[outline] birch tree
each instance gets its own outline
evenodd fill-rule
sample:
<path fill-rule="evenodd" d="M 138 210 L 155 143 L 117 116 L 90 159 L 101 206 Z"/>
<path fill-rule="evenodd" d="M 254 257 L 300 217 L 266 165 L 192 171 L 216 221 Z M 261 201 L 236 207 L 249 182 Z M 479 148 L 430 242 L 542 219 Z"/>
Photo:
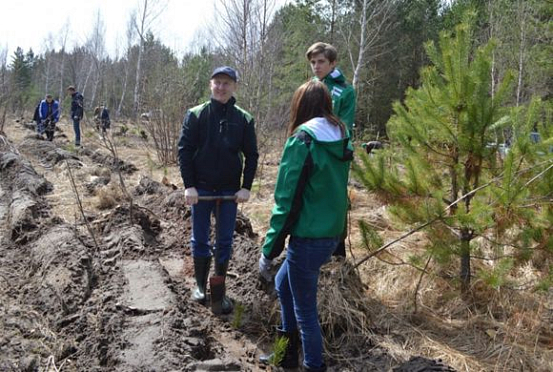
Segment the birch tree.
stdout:
<path fill-rule="evenodd" d="M 547 84 L 548 78 L 551 74 L 551 68 L 545 67 L 552 64 L 543 62 L 544 50 L 551 49 L 550 45 L 551 31 L 547 34 L 547 30 L 551 30 L 547 23 L 548 16 L 547 9 L 543 2 L 530 0 L 526 1 L 520 0 L 496 0 L 489 1 L 486 8 L 488 21 L 485 29 L 489 39 L 498 45 L 492 56 L 492 67 L 491 71 L 492 79 L 491 95 L 495 97 L 496 83 L 508 70 L 516 71 L 516 83 L 511 100 L 516 107 L 525 104 L 534 93 L 542 96 L 549 91 Z M 498 138 L 497 142 L 502 140 L 508 143 L 513 141 L 513 128 L 504 128 L 503 138 Z"/>
<path fill-rule="evenodd" d="M 140 108 L 140 99 L 142 68 L 142 61 L 144 50 L 144 45 L 147 33 L 151 30 L 155 22 L 162 13 L 166 6 L 166 2 L 154 0 L 142 0 L 132 16 L 132 22 L 139 39 L 138 52 L 136 67 L 135 81 L 133 99 L 133 109 L 136 116 Z"/>
<path fill-rule="evenodd" d="M 55 54 L 54 39 L 52 33 L 48 33 L 44 41 L 45 48 L 44 52 L 45 58 L 44 57 L 45 66 L 45 70 L 43 74 L 44 84 L 44 92 L 50 93 L 50 85 L 53 80 L 53 75 L 56 71 L 53 71 L 53 64 L 55 59 L 54 54 Z"/>
<path fill-rule="evenodd" d="M 124 103 L 127 90 L 130 66 L 130 57 L 132 46 L 133 41 L 135 36 L 134 30 L 133 17 L 131 16 L 128 21 L 127 25 L 126 34 L 126 42 L 125 57 L 122 62 L 124 70 L 124 74 L 123 85 L 121 91 L 121 97 L 120 97 L 116 112 L 116 116 L 120 116 L 122 108 Z"/>
<path fill-rule="evenodd" d="M 96 17 L 91 34 L 86 42 L 86 46 L 90 56 L 90 65 L 88 75 L 93 77 L 92 94 L 90 100 L 91 105 L 95 105 L 98 86 L 102 78 L 102 71 L 101 67 L 102 61 L 105 57 L 106 53 L 105 46 L 105 25 L 102 19 L 99 9 L 96 13 Z M 85 89 L 83 87 L 83 95 Z"/>
<path fill-rule="evenodd" d="M 215 18 L 218 22 L 213 25 L 213 39 L 218 49 L 226 56 L 225 61 L 219 62 L 232 64 L 238 70 L 241 84 L 240 92 L 241 102 L 257 119 L 268 103 L 264 98 L 267 94 L 272 81 L 272 67 L 274 63 L 274 56 L 268 51 L 267 46 L 270 22 L 274 14 L 275 0 L 219 0 Z"/>
<path fill-rule="evenodd" d="M 340 30 L 346 45 L 349 59 L 353 70 L 352 84 L 357 91 L 358 89 L 361 70 L 367 67 L 367 56 L 375 57 L 375 53 L 370 53 L 377 45 L 385 43 L 380 36 L 393 25 L 390 21 L 397 1 L 391 0 L 362 0 L 359 11 L 351 13 L 349 15 L 350 22 L 344 24 Z M 352 22 L 358 23 L 356 26 Z"/>
<path fill-rule="evenodd" d="M 61 99 L 65 90 L 64 84 L 65 72 L 65 66 L 66 50 L 69 32 L 70 28 L 70 24 L 68 20 L 67 20 L 62 27 L 60 31 L 58 40 L 60 47 L 60 57 L 58 73 L 59 75 L 59 90 L 58 97 Z"/>

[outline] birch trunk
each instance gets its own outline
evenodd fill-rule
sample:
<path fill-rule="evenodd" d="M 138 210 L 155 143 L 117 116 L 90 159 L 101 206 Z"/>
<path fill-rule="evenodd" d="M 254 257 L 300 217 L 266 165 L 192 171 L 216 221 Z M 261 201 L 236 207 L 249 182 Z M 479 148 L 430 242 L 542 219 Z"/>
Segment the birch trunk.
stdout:
<path fill-rule="evenodd" d="M 362 11 L 360 22 L 361 29 L 360 31 L 359 48 L 359 52 L 356 65 L 354 71 L 352 81 L 353 86 L 356 91 L 358 90 L 358 85 L 360 70 L 364 63 L 364 51 L 366 43 L 366 35 L 367 13 L 367 6 L 368 0 L 363 0 Z"/>
<path fill-rule="evenodd" d="M 125 65 L 125 75 L 123 84 L 121 97 L 116 111 L 116 116 L 118 117 L 120 116 L 126 93 L 128 78 L 128 74 L 129 70 L 128 65 L 128 61 Z"/>
<path fill-rule="evenodd" d="M 143 42 L 142 35 L 140 40 L 138 55 L 137 60 L 137 64 L 135 78 L 135 82 L 133 100 L 133 112 L 136 116 L 138 115 L 140 96 L 140 85 L 142 57 Z"/>

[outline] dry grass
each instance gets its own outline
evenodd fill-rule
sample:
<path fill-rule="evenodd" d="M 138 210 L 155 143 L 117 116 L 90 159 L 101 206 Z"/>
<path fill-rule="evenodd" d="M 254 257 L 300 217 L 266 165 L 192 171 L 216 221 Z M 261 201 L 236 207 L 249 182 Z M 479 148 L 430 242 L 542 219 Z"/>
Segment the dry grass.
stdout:
<path fill-rule="evenodd" d="M 120 187 L 111 183 L 108 186 L 100 188 L 96 191 L 97 200 L 96 207 L 100 210 L 104 210 L 113 208 L 122 202 L 124 198 L 123 194 Z"/>
<path fill-rule="evenodd" d="M 475 297 L 471 303 L 461 299 L 456 290 L 445 281 L 438 278 L 425 278 L 419 291 L 419 311 L 415 313 L 413 305 L 416 270 L 405 265 L 391 266 L 383 261 L 373 260 L 362 267 L 360 274 L 350 270 L 351 264 L 332 263 L 323 269 L 319 305 L 321 323 L 325 331 L 327 353 L 343 363 L 347 363 L 345 356 L 351 350 L 363 351 L 368 349 L 367 340 L 375 347 L 383 348 L 397 362 L 406 361 L 411 355 L 421 355 L 435 359 L 439 359 L 461 371 L 553 371 L 553 353 L 551 348 L 553 341 L 551 305 L 545 296 L 509 292 L 495 293 L 474 287 Z M 474 309 L 478 299 L 487 299 L 487 309 Z"/>
<path fill-rule="evenodd" d="M 356 354 L 361 353 L 371 339 L 373 333 L 371 329 L 374 325 L 373 313 L 369 310 L 375 307 L 373 301 L 365 295 L 366 288 L 348 262 L 334 261 L 324 266 L 319 281 L 320 288 L 318 301 L 321 325 L 324 332 L 327 352 L 333 359 L 345 362 L 351 350 L 357 350 Z"/>
<path fill-rule="evenodd" d="M 407 263 L 410 255 L 420 253 L 425 242 L 424 233 L 417 233 L 393 247 L 387 252 L 371 259 L 360 267 L 360 276 L 369 289 L 364 294 L 381 304 L 367 309 L 378 328 L 387 330 L 387 335 L 401 335 L 401 342 L 394 341 L 393 337 L 373 335 L 371 339 L 390 350 L 397 350 L 397 356 L 400 360 L 406 352 L 441 359 L 461 371 L 553 371 L 553 294 L 533 293 L 527 290 L 504 289 L 494 290 L 477 280 L 473 285 L 471 298 L 462 299 L 457 288 L 448 280 L 436 275 L 424 275 L 417 296 L 417 310 L 415 314 L 415 291 L 421 272 Z M 536 269 L 528 265 L 512 275 L 511 281 L 530 283 L 536 281 Z M 452 277 L 456 275 L 455 262 L 450 269 L 428 266 L 429 272 Z M 384 242 L 394 239 L 401 233 L 388 228 L 379 230 Z M 354 249 L 359 256 L 365 254 L 358 244 Z M 369 211 L 365 218 L 369 221 L 374 218 Z M 353 313 L 358 311 L 354 306 Z"/>

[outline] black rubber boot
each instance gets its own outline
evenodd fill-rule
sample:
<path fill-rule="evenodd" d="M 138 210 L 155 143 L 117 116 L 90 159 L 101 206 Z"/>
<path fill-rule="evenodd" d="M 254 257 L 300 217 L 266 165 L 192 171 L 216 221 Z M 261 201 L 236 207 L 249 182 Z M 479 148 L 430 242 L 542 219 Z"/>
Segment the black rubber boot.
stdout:
<path fill-rule="evenodd" d="M 222 292 L 218 297 L 222 297 L 221 305 L 220 311 L 224 314 L 230 314 L 233 310 L 233 304 L 230 298 L 226 296 L 226 276 L 229 264 L 229 261 L 226 261 L 222 263 L 215 263 L 215 276 L 219 276 L 224 278 L 222 287 L 220 288 Z"/>
<path fill-rule="evenodd" d="M 286 332 L 279 328 L 277 328 L 278 337 L 286 338 L 288 341 L 284 356 L 278 365 L 276 365 L 277 367 L 290 368 L 297 368 L 299 365 L 298 358 L 299 360 L 299 334 L 297 330 L 290 332 Z M 267 355 L 260 355 L 260 362 L 266 365 L 273 364 L 274 353 Z"/>
<path fill-rule="evenodd" d="M 195 276 L 197 287 L 193 290 L 192 295 L 192 299 L 197 302 L 204 304 L 206 299 L 206 295 L 207 281 L 211 265 L 211 257 L 194 257 L 194 266 Z"/>

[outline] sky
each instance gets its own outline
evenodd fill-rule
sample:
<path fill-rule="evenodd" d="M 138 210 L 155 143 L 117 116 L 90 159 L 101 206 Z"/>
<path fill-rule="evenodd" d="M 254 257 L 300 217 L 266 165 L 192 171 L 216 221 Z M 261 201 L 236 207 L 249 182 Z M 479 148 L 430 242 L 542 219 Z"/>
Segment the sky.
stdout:
<path fill-rule="evenodd" d="M 68 50 L 77 45 L 82 45 L 92 32 L 98 10 L 105 25 L 105 40 L 107 53 L 115 58 L 118 50 L 122 55 L 125 44 L 127 23 L 132 10 L 138 8 L 139 0 L 11 0 L 2 2 L 2 9 L 0 13 L 0 51 L 8 51 L 8 64 L 17 46 L 22 47 L 25 52 L 31 47 L 36 54 L 41 54 L 47 49 L 49 33 L 55 50 L 59 50 L 61 45 L 59 40 L 65 25 L 69 24 Z M 179 54 L 183 53 L 194 37 L 197 30 L 201 29 L 213 16 L 215 3 L 221 0 L 160 0 L 168 5 L 152 27 L 155 35 L 166 45 Z"/>

